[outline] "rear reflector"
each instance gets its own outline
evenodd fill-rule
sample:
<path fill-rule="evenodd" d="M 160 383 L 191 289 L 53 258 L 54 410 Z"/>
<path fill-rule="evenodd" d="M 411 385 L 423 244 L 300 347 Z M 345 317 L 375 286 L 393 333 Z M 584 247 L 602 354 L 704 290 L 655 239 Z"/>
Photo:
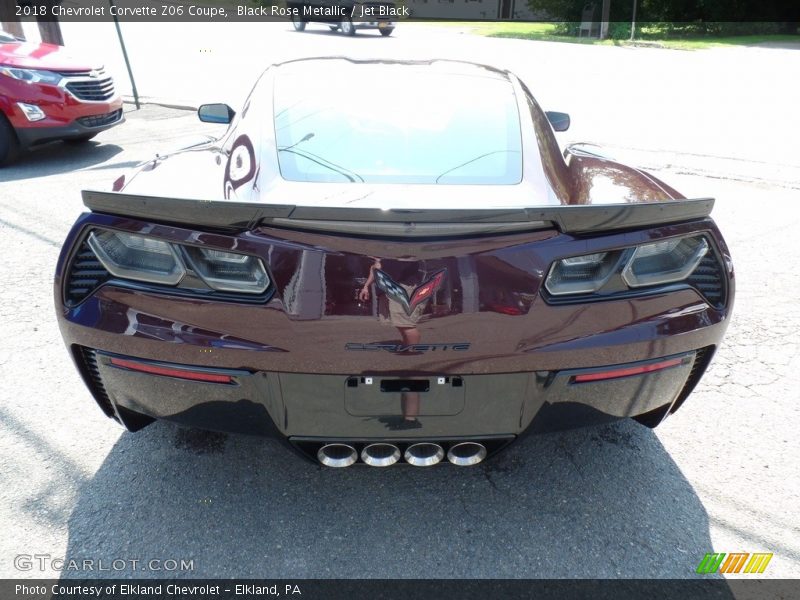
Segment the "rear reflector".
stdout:
<path fill-rule="evenodd" d="M 683 362 L 683 357 L 669 359 L 655 363 L 633 367 L 617 368 L 611 370 L 585 374 L 577 375 L 573 378 L 575 383 L 589 382 L 631 376 L 661 370 L 679 365 Z"/>
<path fill-rule="evenodd" d="M 173 377 L 191 380 L 218 383 L 231 383 L 233 378 L 229 375 L 187 370 L 183 369 L 160 366 L 118 358 L 111 358 L 110 363 L 114 366 L 136 371 L 157 375 Z"/>

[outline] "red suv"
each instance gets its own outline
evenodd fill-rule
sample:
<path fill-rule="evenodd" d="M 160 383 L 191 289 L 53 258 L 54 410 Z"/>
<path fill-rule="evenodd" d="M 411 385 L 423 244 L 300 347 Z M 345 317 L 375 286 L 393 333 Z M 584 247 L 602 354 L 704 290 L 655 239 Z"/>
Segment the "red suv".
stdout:
<path fill-rule="evenodd" d="M 116 91 L 112 78 L 105 73 L 103 67 L 75 61 L 62 46 L 43 43 L 30 43 L 19 40 L 0 31 L 0 165 L 13 160 L 19 150 L 55 140 L 74 142 L 87 141 L 102 131 L 123 122 L 122 99 Z"/>

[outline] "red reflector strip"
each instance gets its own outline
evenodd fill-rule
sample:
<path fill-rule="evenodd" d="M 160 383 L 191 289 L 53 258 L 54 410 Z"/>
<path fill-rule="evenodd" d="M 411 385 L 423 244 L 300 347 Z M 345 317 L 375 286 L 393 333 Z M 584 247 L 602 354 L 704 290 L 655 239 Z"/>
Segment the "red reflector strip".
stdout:
<path fill-rule="evenodd" d="M 185 370 L 154 365 L 118 358 L 111 358 L 110 361 L 112 365 L 136 371 L 152 374 L 206 382 L 221 383 L 231 383 L 233 378 L 229 375 Z"/>
<path fill-rule="evenodd" d="M 578 383 L 611 379 L 652 372 L 676 366 L 682 363 L 683 358 L 674 358 L 663 361 L 640 366 L 616 369 L 612 370 L 593 373 L 577 375 L 574 378 L 574 382 Z"/>

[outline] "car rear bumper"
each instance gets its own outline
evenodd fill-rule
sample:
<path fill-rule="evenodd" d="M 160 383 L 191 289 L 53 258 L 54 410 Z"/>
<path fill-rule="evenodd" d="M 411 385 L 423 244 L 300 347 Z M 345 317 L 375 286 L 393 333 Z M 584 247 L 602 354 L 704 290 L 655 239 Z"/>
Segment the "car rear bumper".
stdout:
<path fill-rule="evenodd" d="M 93 213 L 81 218 L 66 241 L 57 269 L 54 288 L 59 329 L 102 410 L 134 430 L 157 418 L 199 428 L 264 435 L 305 445 L 339 441 L 351 444 L 390 440 L 508 440 L 528 432 L 571 427 L 629 417 L 654 426 L 682 403 L 699 379 L 723 337 L 733 299 L 733 271 L 724 243 L 710 220 L 585 238 L 548 231 L 438 242 L 369 240 L 269 229 L 226 235 Z M 700 231 L 713 243 L 723 280 L 710 301 L 700 287 L 681 283 L 646 293 L 569 303 L 546 298 L 540 285 L 550 263 L 556 258 Z M 167 289 L 114 278 L 97 263 L 85 242 L 88 231 L 96 227 L 140 233 L 177 243 L 201 244 L 261 256 L 271 275 L 271 294 L 246 299 L 222 297 L 176 287 Z M 427 275 L 447 269 L 448 284 L 438 289 L 416 326 L 416 342 L 404 341 L 409 325 L 382 316 L 381 299 L 374 291 L 366 303 L 358 296 L 376 256 L 392 253 L 401 257 L 425 252 Z"/>
<path fill-rule="evenodd" d="M 376 374 L 371 376 L 310 374 L 211 368 L 138 359 L 76 346 L 73 354 L 89 388 L 104 411 L 133 430 L 150 420 L 141 417 L 170 420 L 185 426 L 235 433 L 246 433 L 286 439 L 357 442 L 410 439 L 440 440 L 453 439 L 474 439 L 482 436 L 514 438 L 530 429 L 541 431 L 645 415 L 661 409 L 664 414 L 691 391 L 708 363 L 710 349 L 608 367 L 461 376 Z M 390 385 L 399 380 L 404 384 L 425 382 L 426 391 L 400 392 Z M 400 426 L 404 417 L 415 417 L 419 426 L 410 430 Z M 407 415 L 409 402 L 413 402 L 413 415 Z M 190 377 L 205 378 L 212 381 L 199 381 Z"/>

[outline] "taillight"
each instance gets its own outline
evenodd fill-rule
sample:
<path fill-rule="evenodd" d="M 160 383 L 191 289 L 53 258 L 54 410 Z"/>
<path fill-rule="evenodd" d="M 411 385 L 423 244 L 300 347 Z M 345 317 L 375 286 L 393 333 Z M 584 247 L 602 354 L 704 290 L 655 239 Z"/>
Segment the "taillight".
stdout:
<path fill-rule="evenodd" d="M 681 364 L 685 358 L 679 357 L 648 364 L 635 366 L 616 368 L 589 373 L 581 374 L 574 376 L 573 381 L 579 383 L 613 379 L 663 370 Z"/>
<path fill-rule="evenodd" d="M 210 290 L 256 295 L 264 293 L 269 288 L 270 280 L 263 261 L 256 256 L 174 243 L 147 236 L 107 230 L 96 229 L 90 233 L 87 243 L 105 269 L 117 278 L 171 286 L 177 286 L 191 270 Z"/>
<path fill-rule="evenodd" d="M 608 292 L 613 293 L 688 280 L 711 249 L 704 235 L 694 235 L 661 240 L 632 247 L 559 259 L 551 265 L 544 286 L 550 295 L 560 297 Z"/>
<path fill-rule="evenodd" d="M 197 381 L 228 384 L 232 383 L 233 379 L 230 375 L 225 374 L 191 370 L 186 368 L 182 368 L 172 367 L 114 357 L 110 358 L 110 364 L 116 367 L 156 375 L 172 377 Z"/>

